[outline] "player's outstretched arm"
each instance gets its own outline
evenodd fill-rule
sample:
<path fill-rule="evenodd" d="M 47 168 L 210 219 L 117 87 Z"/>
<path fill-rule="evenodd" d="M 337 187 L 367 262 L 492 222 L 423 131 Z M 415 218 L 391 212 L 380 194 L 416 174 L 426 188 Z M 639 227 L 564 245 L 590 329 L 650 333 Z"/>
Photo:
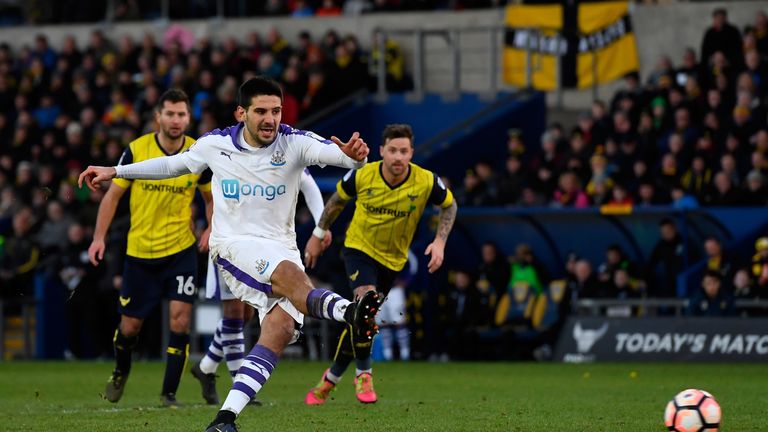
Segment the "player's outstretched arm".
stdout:
<path fill-rule="evenodd" d="M 360 136 L 359 132 L 354 132 L 350 140 L 345 143 L 335 136 L 331 136 L 331 140 L 341 149 L 344 154 L 358 162 L 364 161 L 367 157 L 369 152 L 368 146 Z"/>
<path fill-rule="evenodd" d="M 428 245 L 425 251 L 425 255 L 430 255 L 430 260 L 428 264 L 429 273 L 433 273 L 439 269 L 443 262 L 445 244 L 455 221 L 457 210 L 457 205 L 454 200 L 450 206 L 440 210 L 439 217 L 439 222 L 436 235 L 434 241 Z"/>
<path fill-rule="evenodd" d="M 318 258 L 329 245 L 323 241 L 328 233 L 329 228 L 343 210 L 347 202 L 340 196 L 338 192 L 334 192 L 326 204 L 317 226 L 310 237 L 305 248 L 305 265 L 309 268 L 314 268 Z"/>
<path fill-rule="evenodd" d="M 110 181 L 117 176 L 115 167 L 89 166 L 79 175 L 78 184 L 81 189 L 84 182 L 88 188 L 94 191 L 101 188 L 101 182 Z"/>
<path fill-rule="evenodd" d="M 95 266 L 103 259 L 106 245 L 105 242 L 106 235 L 113 219 L 119 202 L 124 193 L 128 190 L 116 184 L 112 183 L 103 198 L 99 205 L 92 243 L 89 247 L 88 252 L 88 256 L 91 263 Z"/>

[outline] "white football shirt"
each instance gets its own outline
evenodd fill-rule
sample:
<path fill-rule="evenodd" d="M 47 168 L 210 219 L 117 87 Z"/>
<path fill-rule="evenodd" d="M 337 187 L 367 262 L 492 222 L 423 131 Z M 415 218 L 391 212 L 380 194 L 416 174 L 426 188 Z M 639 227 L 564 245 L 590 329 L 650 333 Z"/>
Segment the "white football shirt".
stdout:
<path fill-rule="evenodd" d="M 276 140 L 268 147 L 256 148 L 245 143 L 243 137 L 244 124 L 240 124 L 222 129 L 216 129 L 204 135 L 186 152 L 172 157 L 178 157 L 191 172 L 199 173 L 209 167 L 213 173 L 212 188 L 214 208 L 210 242 L 212 247 L 223 245 L 229 240 L 248 238 L 264 238 L 278 241 L 291 249 L 297 249 L 294 222 L 296 205 L 302 173 L 306 166 L 330 164 L 343 167 L 356 168 L 364 164 L 347 157 L 335 144 L 311 132 L 295 129 L 287 125 L 280 125 Z"/>

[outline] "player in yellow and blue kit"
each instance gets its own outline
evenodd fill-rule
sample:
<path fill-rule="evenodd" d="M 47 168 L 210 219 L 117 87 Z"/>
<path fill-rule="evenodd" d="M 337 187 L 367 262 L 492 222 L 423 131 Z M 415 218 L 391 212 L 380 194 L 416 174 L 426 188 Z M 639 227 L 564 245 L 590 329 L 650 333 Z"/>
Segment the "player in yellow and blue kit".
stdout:
<path fill-rule="evenodd" d="M 166 406 L 177 406 L 175 396 L 188 354 L 189 334 L 189 323 L 197 285 L 197 262 L 196 239 L 191 227 L 191 206 L 197 188 L 201 191 L 207 207 L 211 204 L 211 172 L 207 171 L 200 174 L 190 174 L 175 178 L 162 180 L 138 180 L 114 179 L 100 205 L 93 240 L 88 252 L 91 261 L 95 266 L 104 256 L 106 234 L 120 199 L 130 187 L 131 219 L 123 277 L 118 306 L 122 318 L 114 339 L 116 367 L 106 387 L 105 398 L 114 403 L 121 399 L 131 367 L 131 356 L 144 320 L 163 297 L 170 300 L 170 333 L 165 374 L 161 395 L 162 401 Z M 184 134 L 190 122 L 189 98 L 182 90 L 171 89 L 164 93 L 159 100 L 154 116 L 160 128 L 158 132 L 144 135 L 131 142 L 122 155 L 119 165 L 185 152 L 196 141 Z"/>
<path fill-rule="evenodd" d="M 457 207 L 452 195 L 437 175 L 412 163 L 413 149 L 413 133 L 409 125 L 395 124 L 386 127 L 382 133 L 381 161 L 369 163 L 362 168 L 348 172 L 337 185 L 337 190 L 327 203 L 319 222 L 306 246 L 305 259 L 308 267 L 313 267 L 317 258 L 324 248 L 321 242 L 327 231 L 349 201 L 356 197 L 355 211 L 346 233 L 344 259 L 349 282 L 356 298 L 360 298 L 365 292 L 376 290 L 387 295 L 396 277 L 408 260 L 408 250 L 422 214 L 429 203 L 440 207 L 439 223 L 434 241 L 426 248 L 425 255 L 430 255 L 428 267 L 431 274 L 442 265 L 445 244 L 455 219 Z M 372 380 L 371 341 L 355 341 L 354 346 L 347 329 L 341 335 L 333 365 L 324 374 L 319 384 L 307 393 L 305 403 L 313 405 L 323 404 L 354 357 L 356 363 L 355 387 L 358 400 L 363 403 L 374 403 L 377 399 Z"/>

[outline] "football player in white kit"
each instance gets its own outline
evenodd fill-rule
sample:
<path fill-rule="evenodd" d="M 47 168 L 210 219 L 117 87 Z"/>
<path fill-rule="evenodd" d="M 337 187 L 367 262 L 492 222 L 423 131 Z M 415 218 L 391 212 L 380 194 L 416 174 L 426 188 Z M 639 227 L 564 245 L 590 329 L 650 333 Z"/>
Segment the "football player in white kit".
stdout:
<path fill-rule="evenodd" d="M 191 368 L 190 372 L 200 382 L 202 389 L 202 395 L 208 404 L 216 405 L 220 403 L 216 388 L 216 370 L 221 362 L 225 361 L 231 377 L 234 380 L 239 369 L 243 362 L 245 355 L 244 327 L 252 319 L 255 309 L 248 307 L 235 296 L 228 287 L 221 271 L 214 265 L 213 260 L 209 254 L 206 282 L 206 298 L 221 301 L 222 307 L 222 318 L 218 321 L 214 337 L 202 359 Z M 308 169 L 305 168 L 301 177 L 300 190 L 304 197 L 307 206 L 316 224 L 318 223 L 324 208 L 322 193 Z M 332 238 L 329 234 L 322 240 L 326 247 L 331 243 Z M 260 401 L 254 397 L 250 404 L 260 405 Z M 385 302 L 378 316 L 384 312 Z"/>
<path fill-rule="evenodd" d="M 282 111 L 282 90 L 274 80 L 259 76 L 246 81 L 239 88 L 237 114 L 239 124 L 207 133 L 184 153 L 113 167 L 90 166 L 80 174 L 79 181 L 92 189 L 98 188 L 101 182 L 117 178 L 161 179 L 211 169 L 213 175 L 212 188 L 214 207 L 209 251 L 220 268 L 231 291 L 240 299 L 258 309 L 262 330 L 258 341 L 244 361 L 225 401 L 207 431 L 236 432 L 235 419 L 270 377 L 285 347 L 296 340 L 304 315 L 348 323 L 355 339 L 369 343 L 375 331 L 375 316 L 381 302 L 375 291 L 369 291 L 354 304 L 327 289 L 314 289 L 306 273 L 296 243 L 294 217 L 301 173 L 307 165 L 332 165 L 349 168 L 360 168 L 365 165 L 369 151 L 367 144 L 355 132 L 346 144 L 334 136 L 329 142 L 311 132 L 298 130 L 280 123 Z"/>

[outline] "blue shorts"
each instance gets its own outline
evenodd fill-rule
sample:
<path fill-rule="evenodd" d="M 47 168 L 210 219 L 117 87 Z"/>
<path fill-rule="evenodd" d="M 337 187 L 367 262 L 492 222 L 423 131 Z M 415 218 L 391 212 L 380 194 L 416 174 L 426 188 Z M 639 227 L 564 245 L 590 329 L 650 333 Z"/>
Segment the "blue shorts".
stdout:
<path fill-rule="evenodd" d="M 394 283 L 396 277 L 399 272 L 391 270 L 363 252 L 358 250 L 344 247 L 342 255 L 347 275 L 348 282 L 350 287 L 353 291 L 360 286 L 371 285 L 375 286 L 377 291 L 382 293 L 386 296 Z"/>
<path fill-rule="evenodd" d="M 118 308 L 119 313 L 136 318 L 146 318 L 152 310 L 163 298 L 182 301 L 188 303 L 194 303 L 197 292 L 197 252 L 194 244 L 181 252 L 166 257 L 155 259 L 146 259 L 126 256 Z"/>

